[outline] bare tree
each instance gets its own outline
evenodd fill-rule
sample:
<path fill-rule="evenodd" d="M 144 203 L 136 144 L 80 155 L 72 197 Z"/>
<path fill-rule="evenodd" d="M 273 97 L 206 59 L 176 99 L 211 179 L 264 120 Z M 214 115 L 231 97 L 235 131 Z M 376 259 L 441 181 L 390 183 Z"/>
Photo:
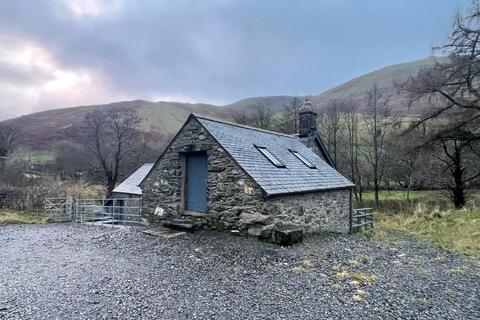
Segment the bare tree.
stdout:
<path fill-rule="evenodd" d="M 437 59 L 433 66 L 422 69 L 417 75 L 413 76 L 400 87 L 407 93 L 412 105 L 421 100 L 430 102 L 432 110 L 418 121 L 417 125 L 446 116 L 456 115 L 456 121 L 451 120 L 443 127 L 444 135 L 450 131 L 456 133 L 465 126 L 472 125 L 480 126 L 480 2 L 475 0 L 470 11 L 464 14 L 458 13 L 455 18 L 453 30 L 446 45 L 433 48 L 449 58 Z"/>
<path fill-rule="evenodd" d="M 358 105 L 351 100 L 345 102 L 346 103 L 343 116 L 344 129 L 346 134 L 345 152 L 344 153 L 347 160 L 347 168 L 345 171 L 352 182 L 356 185 L 355 192 L 355 196 L 357 203 L 363 203 L 363 183 L 360 167 L 360 155 L 359 148 L 360 150 L 359 133 L 359 122 Z"/>
<path fill-rule="evenodd" d="M 478 154 L 479 151 L 475 151 L 470 141 L 462 139 L 461 140 L 455 139 L 449 139 L 447 140 L 441 140 L 441 146 L 443 149 L 445 157 L 440 159 L 445 163 L 446 171 L 447 169 L 454 181 L 446 182 L 445 186 L 449 193 L 449 195 L 456 208 L 463 208 L 466 202 L 465 197 L 465 191 L 467 184 L 471 181 L 480 177 L 480 170 L 467 177 L 465 171 L 467 170 L 465 150 L 470 149 Z"/>
<path fill-rule="evenodd" d="M 302 106 L 302 102 L 299 97 L 295 96 L 290 102 L 283 107 L 283 111 L 281 112 L 282 118 L 281 122 L 279 126 L 279 130 L 284 133 L 291 134 L 298 133 L 299 119 L 299 111 Z"/>
<path fill-rule="evenodd" d="M 410 199 L 410 193 L 414 185 L 419 183 L 422 175 L 424 164 L 430 162 L 431 148 L 425 146 L 421 146 L 421 141 L 425 141 L 425 135 L 420 128 L 410 131 L 406 134 L 402 134 L 402 128 L 400 127 L 392 134 L 396 138 L 397 142 L 391 146 L 390 150 L 394 155 L 389 162 L 387 178 L 396 182 L 398 186 L 406 190 L 406 198 L 408 203 Z"/>
<path fill-rule="evenodd" d="M 9 155 L 14 149 L 17 146 L 20 134 L 20 129 L 16 127 L 10 125 L 4 124 L 0 124 L 0 173 L 4 176 L 5 167 L 5 163 Z"/>
<path fill-rule="evenodd" d="M 239 112 L 235 112 L 232 116 L 233 119 L 236 123 L 244 125 L 248 125 L 250 121 L 250 118 L 246 111 L 237 111 Z"/>
<path fill-rule="evenodd" d="M 263 129 L 271 130 L 274 129 L 273 112 L 269 109 L 263 106 L 256 106 L 252 112 L 248 112 L 244 111 L 235 113 L 233 116 L 234 119 L 237 123 L 251 126 Z"/>
<path fill-rule="evenodd" d="M 365 104 L 365 113 L 363 116 L 363 122 L 365 126 L 365 136 L 362 138 L 364 146 L 361 150 L 369 169 L 369 174 L 373 185 L 375 196 L 375 202 L 378 207 L 379 201 L 379 193 L 389 159 L 387 135 L 393 122 L 390 112 L 389 99 L 385 94 L 381 92 L 375 83 L 367 93 Z"/>
<path fill-rule="evenodd" d="M 344 102 L 339 100 L 334 100 L 321 111 L 319 115 L 318 122 L 319 131 L 320 131 L 326 142 L 326 146 L 332 158 L 334 165 L 337 166 L 338 152 L 339 152 L 338 148 L 341 130 L 343 125 L 343 121 L 341 113 L 342 109 L 344 109 Z"/>
<path fill-rule="evenodd" d="M 466 202 L 466 190 L 470 184 L 480 179 L 480 167 L 477 165 L 480 158 L 480 142 L 477 137 L 480 133 L 480 126 L 474 129 L 466 132 L 464 128 L 456 134 L 450 131 L 447 135 L 434 129 L 433 138 L 431 135 L 426 142 L 433 146 L 436 150 L 437 159 L 442 163 L 442 173 L 439 180 L 442 187 L 447 190 L 448 195 L 453 202 L 456 208 L 461 208 L 465 206 Z"/>
<path fill-rule="evenodd" d="M 6 124 L 0 124 L 0 158 L 7 157 L 13 150 L 16 146 L 18 142 L 20 134 L 20 129 L 16 127 Z"/>
<path fill-rule="evenodd" d="M 65 179 L 69 178 L 78 179 L 86 172 L 88 168 L 87 165 L 89 162 L 91 156 L 87 151 L 84 145 L 77 143 L 73 141 L 64 140 L 59 142 L 54 145 L 55 157 L 55 170 L 61 179 Z"/>
<path fill-rule="evenodd" d="M 476 173 L 471 177 L 464 178 L 464 172 L 470 169 L 464 161 L 465 153 L 468 149 L 472 156 L 479 156 L 473 147 L 480 139 L 480 78 L 480 3 L 478 0 L 473 2 L 472 6 L 468 12 L 456 14 L 452 32 L 447 43 L 434 49 L 449 57 L 445 59 L 438 59 L 432 67 L 425 68 L 406 82 L 401 87 L 408 95 L 413 106 L 418 101 L 429 101 L 432 109 L 411 127 L 413 128 L 430 123 L 441 123 L 430 136 L 429 142 L 433 145 L 437 145 L 444 157 L 440 157 L 452 182 L 445 186 L 450 190 L 451 197 L 456 207 L 460 207 L 465 204 L 464 193 L 464 184 L 476 179 Z M 469 164 L 478 167 L 479 157 L 476 162 Z"/>
<path fill-rule="evenodd" d="M 126 163 L 129 158 L 133 156 L 137 147 L 136 143 L 139 133 L 137 129 L 142 120 L 134 109 L 127 108 L 99 110 L 87 114 L 85 118 L 85 124 L 86 138 L 85 145 L 94 157 L 94 161 L 93 166 L 95 171 L 101 174 L 103 182 L 107 191 L 107 197 L 110 197 L 114 188 L 117 183 Z"/>
<path fill-rule="evenodd" d="M 257 106 L 252 113 L 250 117 L 250 125 L 254 126 L 255 127 L 269 130 L 273 129 L 274 124 L 273 119 L 273 112 L 267 108 L 263 106 Z"/>

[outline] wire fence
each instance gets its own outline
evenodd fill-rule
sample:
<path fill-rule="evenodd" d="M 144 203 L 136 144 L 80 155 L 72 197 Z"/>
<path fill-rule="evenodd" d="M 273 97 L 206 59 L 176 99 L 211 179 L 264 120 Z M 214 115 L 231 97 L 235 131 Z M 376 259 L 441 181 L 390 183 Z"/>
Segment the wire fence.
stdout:
<path fill-rule="evenodd" d="M 27 211 L 37 213 L 44 212 L 45 201 L 47 197 L 47 193 L 41 192 L 29 192 L 7 191 L 0 191 L 0 209 L 4 210 L 21 211 Z"/>

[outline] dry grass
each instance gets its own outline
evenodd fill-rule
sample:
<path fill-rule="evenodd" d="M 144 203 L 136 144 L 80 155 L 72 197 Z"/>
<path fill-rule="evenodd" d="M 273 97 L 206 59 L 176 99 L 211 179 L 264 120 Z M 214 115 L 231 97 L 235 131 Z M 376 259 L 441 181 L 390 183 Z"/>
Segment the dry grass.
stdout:
<path fill-rule="evenodd" d="M 356 207 L 373 207 L 377 211 L 392 213 L 400 213 L 409 212 L 411 213 L 420 209 L 423 212 L 430 210 L 445 211 L 454 209 L 452 202 L 446 195 L 446 192 L 438 190 L 434 191 L 411 191 L 410 193 L 409 200 L 407 200 L 407 193 L 404 191 L 390 191 L 382 191 L 379 195 L 379 205 L 375 206 L 374 195 L 372 192 L 366 192 L 363 196 L 364 202 L 361 204 L 356 204 Z M 480 207 L 480 192 L 474 190 L 470 190 L 467 195 L 467 207 L 471 208 Z"/>
<path fill-rule="evenodd" d="M 29 224 L 44 223 L 48 220 L 42 215 L 30 213 L 26 212 L 1 211 L 0 212 L 0 225 L 3 224 Z"/>
<path fill-rule="evenodd" d="M 100 185 L 93 185 L 83 180 L 76 181 L 58 181 L 52 182 L 49 187 L 51 190 L 55 190 L 55 194 L 58 196 L 71 195 L 74 199 L 78 198 L 85 199 L 102 199 L 106 192 L 104 187 Z"/>
<path fill-rule="evenodd" d="M 435 243 L 448 250 L 480 257 L 480 209 L 473 209 L 455 210 L 443 212 L 438 209 L 429 210 L 420 206 L 415 209 L 413 213 L 385 214 L 378 214 L 376 217 L 376 227 L 380 229 L 374 234 L 378 238 L 385 238 L 386 231 L 391 230 L 398 230 L 414 234 L 424 239 Z"/>

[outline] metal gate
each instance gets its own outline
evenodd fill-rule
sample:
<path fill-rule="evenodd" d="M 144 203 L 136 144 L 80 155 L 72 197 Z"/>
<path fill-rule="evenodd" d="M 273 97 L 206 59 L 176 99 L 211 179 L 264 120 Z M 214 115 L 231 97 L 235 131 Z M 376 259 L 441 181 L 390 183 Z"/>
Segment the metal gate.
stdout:
<path fill-rule="evenodd" d="M 47 215 L 47 218 L 52 220 L 59 221 L 72 221 L 73 216 L 72 215 L 73 201 L 72 197 L 68 196 L 64 198 L 46 198 L 45 205 L 45 211 Z"/>
<path fill-rule="evenodd" d="M 114 199 L 77 199 L 75 206 L 75 221 L 79 223 L 84 223 L 100 225 L 123 226 L 129 226 L 143 224 L 141 213 L 142 205 L 141 207 L 142 202 L 141 198 L 116 198 Z"/>
<path fill-rule="evenodd" d="M 84 223 L 101 225 L 122 226 L 129 226 L 143 224 L 141 213 L 142 211 L 142 198 L 126 198 L 104 199 L 73 199 L 69 196 L 63 198 L 47 198 L 45 201 L 45 211 L 48 218 L 57 221 L 71 221 L 79 223 Z"/>

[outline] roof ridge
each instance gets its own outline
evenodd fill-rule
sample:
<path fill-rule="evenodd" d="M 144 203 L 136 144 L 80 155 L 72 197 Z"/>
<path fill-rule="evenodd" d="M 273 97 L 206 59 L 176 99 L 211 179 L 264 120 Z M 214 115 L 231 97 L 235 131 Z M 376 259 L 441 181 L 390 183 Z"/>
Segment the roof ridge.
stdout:
<path fill-rule="evenodd" d="M 237 127 L 245 129 L 257 131 L 265 133 L 270 134 L 286 137 L 296 139 L 298 138 L 294 135 L 287 134 L 269 130 L 254 127 L 237 123 L 221 119 L 210 117 L 205 116 L 193 113 L 191 114 L 196 118 L 198 118 L 212 121 L 220 123 Z"/>

